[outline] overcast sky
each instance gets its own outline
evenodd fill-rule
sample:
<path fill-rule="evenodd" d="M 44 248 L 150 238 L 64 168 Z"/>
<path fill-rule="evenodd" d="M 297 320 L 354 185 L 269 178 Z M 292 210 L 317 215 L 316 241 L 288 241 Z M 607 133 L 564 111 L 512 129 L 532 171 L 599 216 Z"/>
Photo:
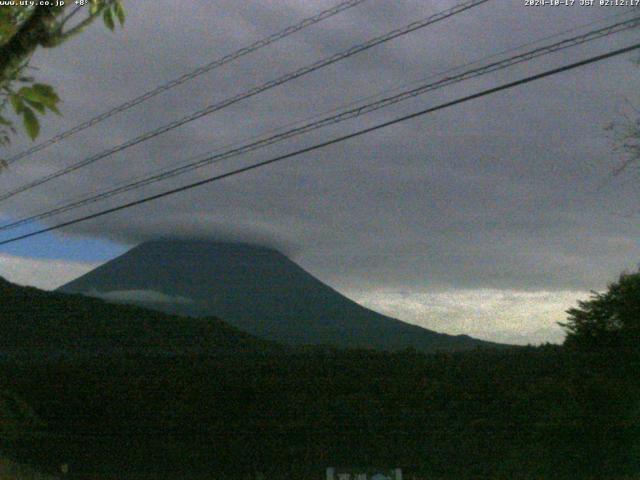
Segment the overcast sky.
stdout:
<path fill-rule="evenodd" d="M 366 306 L 439 331 L 521 343 L 562 340 L 556 322 L 566 317 L 563 312 L 591 289 L 602 289 L 624 269 L 634 269 L 640 259 L 637 177 L 630 174 L 602 184 L 621 157 L 613 153 L 606 126 L 640 105 L 638 54 L 630 54 L 460 105 L 309 154 L 155 202 L 65 229 L 62 233 L 0 248 L 0 276 L 51 289 L 146 239 L 169 236 L 239 239 L 278 247 L 313 274 Z M 0 204 L 2 219 L 18 218 L 115 185 L 359 100 L 395 89 L 489 55 L 603 19 L 600 23 L 564 35 L 574 35 L 613 22 L 626 8 L 592 6 L 527 7 L 522 0 L 495 0 L 227 108 Z M 128 3 L 126 28 L 112 33 L 99 24 L 58 49 L 38 52 L 32 60 L 38 79 L 54 85 L 63 99 L 62 118 L 47 117 L 41 140 L 158 85 L 335 4 L 330 1 L 158 1 Z M 185 84 L 18 163 L 0 177 L 0 189 L 10 189 L 304 65 L 456 4 L 452 1 L 368 0 L 363 4 Z M 640 30 L 634 30 L 437 91 L 387 109 L 135 192 L 81 210 L 86 213 L 260 160 L 433 105 L 638 41 Z M 30 146 L 30 141 L 17 137 L 7 156 Z M 72 219 L 77 212 L 51 220 Z"/>

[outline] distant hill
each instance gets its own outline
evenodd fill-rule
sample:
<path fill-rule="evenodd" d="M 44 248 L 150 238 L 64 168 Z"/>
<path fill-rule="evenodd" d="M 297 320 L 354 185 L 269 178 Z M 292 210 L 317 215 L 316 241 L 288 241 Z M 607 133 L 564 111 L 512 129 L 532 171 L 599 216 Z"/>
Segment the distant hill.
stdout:
<path fill-rule="evenodd" d="M 441 334 L 391 318 L 362 307 L 318 280 L 282 254 L 272 249 L 244 244 L 197 241 L 158 240 L 141 244 L 124 254 L 60 288 L 61 292 L 86 294 L 124 303 L 134 303 L 170 313 L 194 316 L 217 316 L 242 330 L 263 338 L 293 345 L 322 344 L 341 347 L 398 350 L 412 347 L 425 352 L 462 350 L 495 345 L 463 335 L 455 336 Z"/>
<path fill-rule="evenodd" d="M 42 291 L 35 288 L 18 286 L 0 278 L 0 355 L 45 353 L 58 355 L 82 353 L 183 354 L 257 353 L 272 353 L 282 351 L 281 347 L 244 333 L 216 318 L 184 318 L 136 306 L 112 304 L 105 301 L 84 296 Z"/>

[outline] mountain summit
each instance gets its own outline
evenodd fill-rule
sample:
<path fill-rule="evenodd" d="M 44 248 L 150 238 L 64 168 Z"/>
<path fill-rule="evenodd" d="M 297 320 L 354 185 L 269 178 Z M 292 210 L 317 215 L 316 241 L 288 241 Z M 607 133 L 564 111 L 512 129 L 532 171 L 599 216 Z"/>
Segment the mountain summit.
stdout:
<path fill-rule="evenodd" d="M 60 288 L 62 292 L 90 295 L 117 302 L 134 303 L 169 313 L 193 316 L 215 316 L 244 331 L 267 339 L 294 345 L 323 344 L 342 347 L 396 350 L 412 347 L 422 351 L 460 350 L 493 345 L 464 335 L 456 336 L 441 334 L 391 318 L 362 307 L 315 278 L 281 253 L 272 249 L 244 244 L 196 241 L 159 240 L 144 243 Z"/>

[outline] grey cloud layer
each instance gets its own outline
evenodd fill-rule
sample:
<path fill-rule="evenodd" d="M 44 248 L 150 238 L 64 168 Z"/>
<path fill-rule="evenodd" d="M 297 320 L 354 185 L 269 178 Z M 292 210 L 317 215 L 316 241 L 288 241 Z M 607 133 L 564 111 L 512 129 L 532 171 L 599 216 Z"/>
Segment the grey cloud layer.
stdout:
<path fill-rule="evenodd" d="M 602 190 L 597 187 L 617 161 L 602 128 L 628 107 L 625 98 L 637 103 L 640 69 L 626 56 L 442 112 L 284 163 L 69 229 L 69 233 L 100 236 L 133 243 L 160 235 L 212 236 L 256 241 L 283 248 L 322 279 L 344 287 L 366 285 L 425 289 L 492 288 L 562 290 L 600 288 L 624 268 L 634 267 L 640 252 L 638 223 L 621 216 L 637 208 L 640 198 L 632 182 L 615 181 Z M 32 213 L 69 198 L 69 191 L 80 196 L 184 160 L 192 156 L 413 80 L 622 10 L 594 7 L 528 8 L 518 1 L 498 0 L 411 35 L 193 123 L 0 206 L 3 212 Z M 33 58 L 41 77 L 56 85 L 65 101 L 64 118 L 44 130 L 45 137 L 173 77 L 327 7 L 328 2 L 259 1 L 183 2 L 130 2 L 126 28 L 115 35 L 95 27 L 73 43 Z M 454 4 L 448 1 L 372 1 L 230 66 L 192 82 L 25 161 L 0 180 L 2 188 L 37 177 L 297 67 Z M 257 160 L 397 115 L 638 40 L 636 31 L 428 95 L 414 101 L 253 154 L 233 163 L 211 167 L 171 182 L 172 186 Z M 136 196 L 124 196 L 100 205 L 112 205 Z M 143 190 L 160 191 L 164 185 Z"/>

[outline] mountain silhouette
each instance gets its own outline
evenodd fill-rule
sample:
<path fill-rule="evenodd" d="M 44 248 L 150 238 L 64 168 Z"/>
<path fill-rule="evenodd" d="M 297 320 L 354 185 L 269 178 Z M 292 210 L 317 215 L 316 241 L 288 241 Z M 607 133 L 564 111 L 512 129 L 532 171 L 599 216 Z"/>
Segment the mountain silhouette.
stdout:
<path fill-rule="evenodd" d="M 427 352 L 460 350 L 497 345 L 462 335 L 454 336 L 438 333 L 391 318 L 363 307 L 321 282 L 281 253 L 269 248 L 245 244 L 202 241 L 158 240 L 140 244 L 124 254 L 58 289 L 67 293 L 79 293 L 119 302 L 138 304 L 168 313 L 199 317 L 214 316 L 223 319 L 239 329 L 262 338 L 292 345 L 328 345 L 340 347 L 397 350 L 411 348 Z"/>

